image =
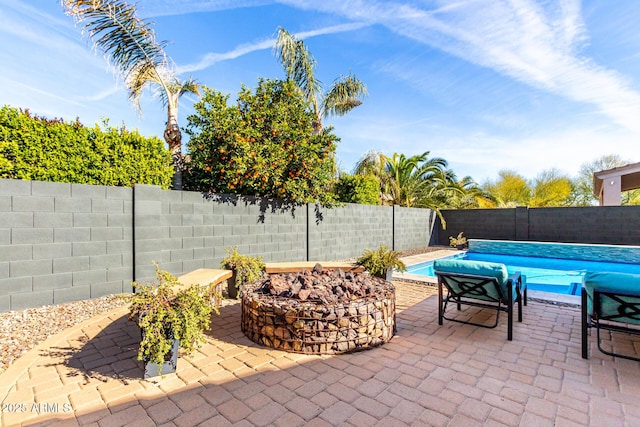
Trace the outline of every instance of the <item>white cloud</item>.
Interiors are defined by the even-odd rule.
[[[155,0],[153,1],[147,1],[139,5],[139,9],[144,16],[169,16],[180,15],[199,12],[213,12],[225,10],[249,7],[255,7],[273,3],[272,1],[266,0]]]
[[[483,182],[488,179],[494,179],[501,169],[514,169],[527,178],[533,178],[544,170],[555,168],[571,176],[576,176],[582,164],[608,154],[618,154],[627,159],[637,151],[637,140],[634,134],[625,130],[615,131],[593,128],[591,129],[570,129],[560,133],[546,134],[520,140],[516,143],[501,137],[482,135],[463,139],[455,138],[433,149],[432,155],[446,158],[459,176],[470,175],[478,182]],[[612,143],[615,139],[616,152],[612,152]],[[474,141],[469,145],[468,140]]]
[[[179,74],[203,70],[219,62],[236,58],[260,50],[270,49],[274,47],[275,39],[270,37],[269,39],[247,44],[240,45],[230,51],[221,53],[211,52],[204,55],[201,60],[196,63],[179,66],[176,69]],[[295,36],[301,39],[305,39],[322,35],[351,31],[359,29],[367,25],[362,23],[350,23],[321,28],[316,30],[296,33]]]
[[[597,123],[590,126],[583,123],[563,130],[541,128],[529,136],[523,136],[515,140],[512,134],[495,134],[464,127],[455,128],[442,126],[436,117],[424,116],[404,121],[382,115],[378,117],[360,116],[355,112],[347,118],[339,119],[335,124],[340,130],[341,143],[338,147],[337,155],[343,169],[350,171],[358,159],[369,150],[380,151],[388,155],[398,152],[408,156],[430,151],[429,157],[443,157],[459,177],[469,176],[481,183],[489,179],[495,179],[501,169],[514,169],[527,178],[533,178],[541,172],[553,168],[559,169],[571,176],[577,175],[580,165],[607,154],[617,154],[624,158],[633,158],[637,150],[637,135],[623,128],[614,129]]]
[[[472,63],[495,70],[516,80],[578,102],[591,104],[618,124],[634,132],[640,132],[640,96],[623,76],[579,55],[579,48],[586,38],[579,0],[539,3],[532,0],[472,0],[455,3],[440,0],[441,8],[419,8],[418,3],[404,4],[394,2],[325,0],[321,2],[306,0],[282,0],[286,5],[332,13],[355,20],[379,24],[398,34],[439,49]]]

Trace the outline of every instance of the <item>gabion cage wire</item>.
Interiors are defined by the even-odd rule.
[[[241,328],[243,333],[255,343],[276,349],[297,353],[312,354],[338,354],[359,351],[379,346],[390,340],[395,332],[395,288],[389,283],[382,291],[372,296],[363,297],[347,302],[329,303],[317,300],[302,301],[295,299],[274,296],[257,291],[255,286],[243,286]]]

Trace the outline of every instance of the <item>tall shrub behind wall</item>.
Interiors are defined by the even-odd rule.
[[[61,119],[48,119],[33,115],[28,111],[5,106],[0,109],[0,178],[115,186],[130,186],[136,183],[150,184],[168,188],[173,174],[170,155],[159,138],[142,136],[136,130],[132,131],[110,127],[106,121],[103,126],[86,127],[79,122],[65,122]]]

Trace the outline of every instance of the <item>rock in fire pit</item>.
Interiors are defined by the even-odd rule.
[[[391,339],[395,331],[395,287],[389,282],[366,274],[323,269],[320,264],[316,264],[312,271],[272,274],[252,284],[242,286],[242,331],[250,339],[256,343],[280,350],[310,354],[337,354],[363,350],[381,345]]]

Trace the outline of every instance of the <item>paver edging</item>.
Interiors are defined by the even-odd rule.
[[[38,344],[23,355],[14,363],[9,366],[4,372],[0,374],[0,380],[2,380],[2,384],[0,384],[0,403],[6,399],[20,377],[26,373],[28,369],[40,356],[40,351],[51,347],[56,343],[75,335],[83,329],[90,325],[100,322],[114,315],[119,316],[121,311],[122,315],[128,313],[128,308],[123,306],[115,308],[107,312],[97,315],[70,327],[49,337],[44,341]]]

